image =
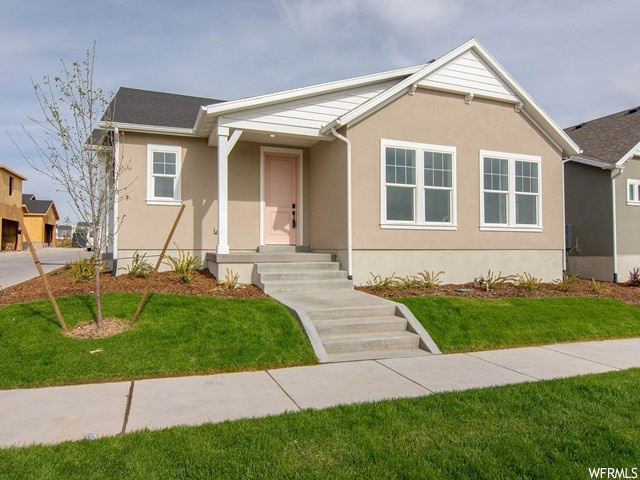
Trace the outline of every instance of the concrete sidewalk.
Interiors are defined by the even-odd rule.
[[[434,392],[461,390],[611,371],[640,366],[640,338],[587,342],[468,353],[338,363],[252,372],[144,380],[132,382],[0,391],[0,447],[81,439],[87,435],[107,436],[143,429],[157,429],[180,425],[191,425],[243,418],[267,416],[310,408],[324,408],[336,405],[429,395]]]

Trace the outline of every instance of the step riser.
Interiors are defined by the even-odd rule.
[[[264,245],[258,247],[258,253],[293,253],[297,252],[302,253],[307,253],[311,252],[310,246],[304,246],[282,245]]]
[[[323,342],[327,354],[374,350],[414,349],[419,349],[419,337],[416,335],[406,335],[408,336],[387,338],[360,340],[347,340],[327,341]]]
[[[329,320],[364,317],[372,317],[395,316],[396,308],[394,305],[380,305],[382,306],[366,307],[340,308],[321,310],[311,310],[307,312],[309,316],[312,320]]]
[[[381,323],[368,324],[364,322],[359,324],[343,324],[337,323],[333,325],[328,324],[316,325],[316,330],[321,337],[328,335],[345,335],[358,334],[381,333],[402,332],[406,331],[407,321],[399,317],[397,321],[392,321]],[[335,323],[334,321],[329,323]]]
[[[262,285],[262,289],[266,294],[279,293],[300,292],[314,290],[353,289],[353,282],[349,280],[326,280],[322,281],[305,282],[301,281],[292,285],[278,285],[277,282],[271,282]]]
[[[263,273],[260,274],[260,282],[264,284],[274,281],[289,281],[300,280],[304,281],[311,280],[329,280],[346,279],[346,272],[334,270],[325,270],[327,271],[303,272]]]
[[[261,274],[265,273],[282,273],[308,271],[338,271],[339,267],[338,263],[334,262],[296,262],[291,263],[260,263],[256,265],[256,271]]]

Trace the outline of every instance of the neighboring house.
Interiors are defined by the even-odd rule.
[[[70,239],[72,238],[73,230],[73,226],[71,225],[56,225],[56,240]]]
[[[22,194],[22,205],[24,224],[31,241],[35,247],[40,247],[47,246],[54,247],[56,244],[56,237],[55,233],[57,220],[59,220],[59,216],[53,200],[37,200],[34,194]]]
[[[19,215],[21,215],[22,182],[28,179],[20,174],[0,164],[0,250],[15,250],[21,248],[22,237],[19,226]]]
[[[241,281],[250,281],[255,255],[247,254],[264,245],[296,245],[334,254],[357,284],[365,284],[371,273],[409,275],[425,270],[445,271],[444,282],[467,282],[491,269],[508,274],[526,271],[549,281],[562,276],[564,252],[562,157],[578,154],[578,147],[475,39],[426,64],[234,101],[225,101],[122,88],[115,95],[112,121],[101,126],[116,128],[121,135],[114,148],[128,168],[122,172],[119,185],[131,185],[124,200],[116,201],[111,230],[113,243],[108,249],[123,267],[135,251],[158,254],[181,203],[187,206],[173,239],[178,246],[202,258],[211,253],[209,265],[215,275],[223,278],[227,267],[241,274]]]
[[[637,107],[570,127],[565,130],[583,150],[581,154],[571,157],[565,167],[566,221],[570,234],[568,240],[568,271],[584,277],[610,281],[627,281],[629,272],[633,267],[640,267],[640,113]]]

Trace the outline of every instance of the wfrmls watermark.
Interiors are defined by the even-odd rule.
[[[638,475],[639,467],[627,468],[610,468],[602,467],[600,468],[589,468],[590,478],[597,479],[637,479]]]

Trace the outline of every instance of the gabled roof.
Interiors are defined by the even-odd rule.
[[[11,174],[12,175],[17,177],[23,180],[27,180],[27,178],[11,169],[1,164],[0,165],[0,170],[4,170]]]
[[[129,124],[164,127],[192,129],[201,106],[219,103],[223,101],[216,99],[191,96],[121,87],[117,92],[102,120],[123,124]]]
[[[582,157],[588,157],[612,165],[621,165],[636,152],[640,155],[640,106],[619,112],[582,123],[565,129],[566,133],[579,144],[583,151]]]
[[[47,214],[50,209],[53,208],[55,215],[56,219],[60,219],[54,204],[53,200],[37,200],[33,194],[23,194],[22,197],[23,211],[24,209],[26,214],[38,215],[42,215]]]
[[[31,194],[24,194],[23,192],[22,197],[22,203],[24,204],[29,201],[36,200],[35,195]]]

